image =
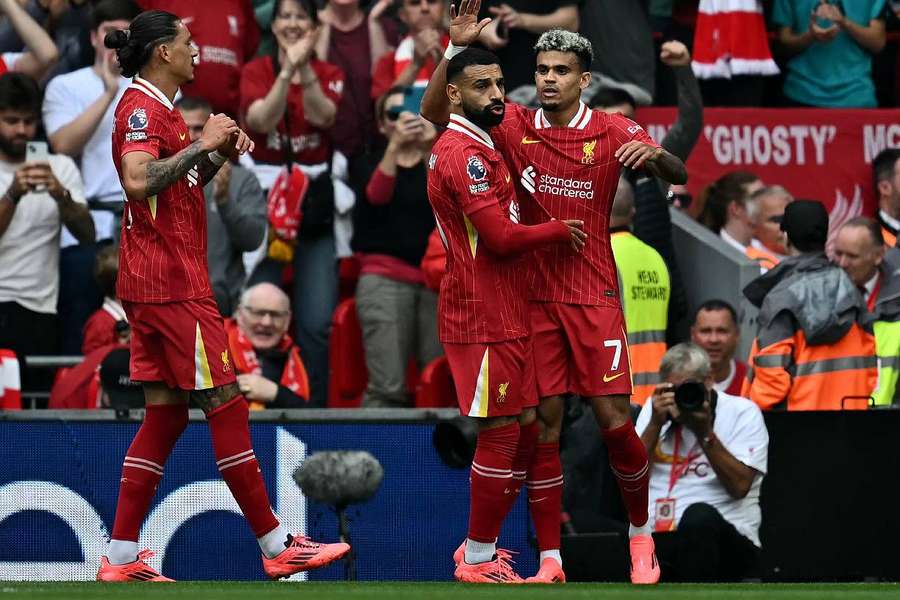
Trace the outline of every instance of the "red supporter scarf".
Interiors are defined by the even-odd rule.
[[[276,349],[289,354],[281,377],[280,384],[286,387],[305,401],[309,400],[309,387],[308,376],[298,350],[289,335],[285,334]],[[241,331],[234,319],[226,319],[225,324],[230,348],[237,373],[262,375],[262,370],[256,352],[249,341]]]
[[[268,197],[268,217],[270,226],[277,238],[287,242],[292,242],[296,240],[299,228],[302,221],[302,203],[309,186],[309,179],[297,164],[291,166],[290,174],[286,168],[281,171],[273,184]]]

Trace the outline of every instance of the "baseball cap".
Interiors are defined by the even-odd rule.
[[[823,249],[827,240],[828,232],[829,216],[825,208],[819,201],[799,199],[788,204],[780,220],[780,229],[785,232],[792,245],[802,252],[814,251]]]
[[[113,349],[103,361],[100,368],[100,377],[102,389],[107,393],[110,403],[110,407],[115,409],[140,408],[144,406],[144,396],[141,384],[131,381],[129,368],[130,352],[127,347]]]

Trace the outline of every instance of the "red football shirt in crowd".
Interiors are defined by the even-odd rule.
[[[388,53],[376,62],[373,72],[371,95],[373,99],[377,99],[388,91],[393,85],[396,80],[411,63],[414,56],[414,40],[413,36],[407,36],[398,45],[396,50]],[[416,86],[426,86],[437,65],[430,55],[425,60],[413,83]],[[443,34],[441,40],[441,47],[446,48],[450,42],[448,34]]]
[[[140,0],[139,4],[146,10],[155,9],[167,11],[177,15],[188,29],[199,49],[199,64],[195,69],[195,76],[193,81],[181,87],[181,92],[186,96],[203,98],[210,102],[215,113],[224,112],[234,117],[238,117],[240,80],[242,68],[256,53],[260,39],[260,30],[256,21],[251,0],[221,0],[209,1],[187,0]]]
[[[609,236],[609,216],[622,167],[613,154],[625,143],[634,139],[658,146],[639,125],[619,114],[610,115],[598,110],[591,110],[583,103],[567,127],[551,127],[541,109],[531,110],[507,102],[504,122],[491,130],[491,136],[513,173],[522,208],[522,222],[529,224],[544,222],[550,218],[582,220],[589,239],[582,253],[575,253],[566,245],[555,245],[535,251],[530,296],[531,300],[575,304],[619,307],[618,279]]]
[[[518,209],[509,171],[487,133],[463,117],[452,115],[447,130],[434,145],[429,163],[428,194],[435,213],[438,228],[447,249],[447,271],[441,282],[438,311],[439,337],[442,342],[468,344],[503,341],[528,336],[527,314],[526,259],[521,257],[502,258],[488,250],[479,240],[478,233],[467,216],[493,205],[506,218],[518,223]]]
[[[189,173],[152,197],[141,199],[127,198],[122,222],[117,297],[132,302],[157,303],[196,299],[212,296],[207,265],[207,226],[203,185],[196,170],[192,169]],[[122,176],[122,159],[128,152],[145,151],[158,159],[172,156],[189,145],[188,130],[180,113],[160,90],[144,79],[136,77],[116,106],[112,145],[113,161],[121,180]]]
[[[301,164],[318,164],[329,160],[332,153],[332,142],[329,130],[315,127],[305,119],[303,104],[303,87],[299,84],[291,84],[288,92],[286,118],[282,118],[275,130],[267,135],[245,128],[256,145],[251,157],[258,162],[272,164],[282,164],[286,162],[285,144],[290,141],[294,161]],[[271,56],[261,56],[246,65],[242,75],[240,89],[240,111],[242,118],[246,121],[247,112],[254,101],[265,98],[276,81],[276,74]],[[344,86],[344,74],[339,68],[329,63],[311,58],[310,65],[315,73],[324,95],[336,104],[340,103]]]

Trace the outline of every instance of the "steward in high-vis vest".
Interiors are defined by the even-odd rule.
[[[764,410],[832,410],[866,408],[877,381],[875,344],[863,298],[843,269],[831,263],[824,252],[828,229],[828,215],[821,203],[809,200],[797,200],[786,207],[780,228],[787,233],[788,249],[792,256],[748,285],[743,292],[749,301],[761,309],[758,318],[759,330],[751,351],[749,372],[743,393]]]
[[[659,366],[666,349],[666,331],[668,323],[668,308],[671,292],[670,277],[665,261],[655,249],[638,239],[629,230],[634,213],[633,191],[627,181],[620,179],[610,216],[610,228],[612,249],[617,267],[622,305],[625,318],[633,385],[632,403],[642,405],[650,396],[659,380]]]
[[[900,377],[900,249],[892,248],[887,251],[879,273],[879,283],[873,309],[873,330],[875,337],[878,366],[878,386],[873,394],[875,405],[885,405],[900,404],[900,391],[897,384]]]

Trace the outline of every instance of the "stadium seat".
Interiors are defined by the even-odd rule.
[[[0,349],[0,410],[22,410],[21,397],[21,386],[19,362],[15,354],[12,350],[4,349]]]
[[[356,286],[359,278],[361,265],[359,259],[354,255],[339,260],[339,282],[338,286],[339,294],[339,300],[351,298],[355,295]]]
[[[430,363],[423,369],[416,389],[415,408],[456,407],[455,389],[451,376],[448,362],[445,356],[441,356]]]
[[[330,369],[328,399],[328,408],[358,408],[361,404],[362,396],[368,379],[361,332],[356,310],[356,304],[354,298],[348,298],[339,303],[333,315],[329,355]]]

